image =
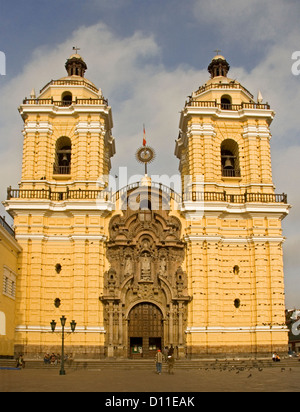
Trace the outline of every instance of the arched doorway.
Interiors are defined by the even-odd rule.
[[[129,357],[138,358],[142,357],[145,358],[154,357],[158,349],[163,349],[163,315],[160,309],[154,304],[148,302],[144,302],[134,306],[131,310],[128,317],[128,341]]]

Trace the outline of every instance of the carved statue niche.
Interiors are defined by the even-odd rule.
[[[151,257],[149,253],[147,252],[143,252],[143,253],[140,257],[140,279],[143,280],[151,280]]]
[[[133,274],[133,264],[132,257],[129,255],[128,254],[125,258],[124,269],[124,275],[125,277],[130,276]]]
[[[161,255],[159,258],[158,267],[158,272],[159,276],[167,276],[167,259],[165,255]]]
[[[176,275],[176,285],[178,297],[181,297],[187,295],[187,278],[186,273],[182,270],[181,266],[177,268]]]
[[[115,294],[116,290],[119,285],[117,284],[119,283],[117,279],[116,272],[113,268],[110,268],[105,274],[105,287],[108,294],[112,296]]]

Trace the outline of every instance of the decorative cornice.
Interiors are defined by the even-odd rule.
[[[270,333],[271,332],[288,332],[288,329],[286,325],[262,326],[252,326],[230,327],[223,327],[219,326],[211,327],[187,327],[185,333],[189,334],[194,333],[249,333],[266,332]]]
[[[51,327],[49,323],[49,326],[35,325],[20,325],[16,326],[15,331],[18,332],[22,332],[31,333],[35,332],[46,333],[52,333]],[[75,332],[71,333],[106,333],[105,327],[101,326],[76,326]],[[62,330],[61,326],[57,325],[56,330],[58,333]],[[70,327],[65,327],[65,332],[72,332]]]
[[[265,235],[261,237],[254,236],[234,237],[229,237],[218,235],[214,236],[204,235],[187,235],[184,237],[184,241],[189,242],[194,242],[205,241],[213,243],[235,243],[233,244],[240,243],[247,243],[252,244],[260,242],[265,243],[267,242],[272,243],[280,244],[284,242],[285,238],[281,236],[276,237],[270,236]]]

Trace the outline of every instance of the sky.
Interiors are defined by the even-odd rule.
[[[128,167],[128,175],[143,173],[142,166],[135,161],[135,152],[142,143],[143,124],[145,124],[147,143],[156,150],[156,159],[149,167],[149,174],[173,176],[178,173],[178,159],[174,156],[175,140],[178,136],[180,113],[188,96],[209,79],[207,67],[219,48],[231,66],[228,77],[239,80],[256,97],[259,89],[276,114],[271,126],[271,146],[273,178],[277,193],[287,193],[292,209],[283,223],[285,288],[287,308],[300,308],[300,280],[299,276],[300,258],[300,195],[299,186],[300,164],[300,74],[300,0],[184,0],[35,0],[0,0],[0,50],[6,56],[5,75],[0,74],[0,199],[5,200],[7,186],[17,187],[21,177],[23,124],[17,109],[33,88],[38,92],[50,80],[65,76],[64,64],[77,45],[88,67],[86,77],[102,90],[112,109],[117,153],[112,159],[112,175],[119,173],[119,167]],[[299,68],[292,55],[299,50]],[[5,209],[1,204],[0,215],[5,215]]]

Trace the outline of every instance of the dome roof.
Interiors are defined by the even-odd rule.
[[[223,59],[221,60],[226,60],[224,56],[218,54],[218,55],[215,56],[212,60],[212,61],[214,60]]]
[[[69,60],[74,58],[83,60],[83,59],[79,54],[75,53],[73,54],[69,57]]]

